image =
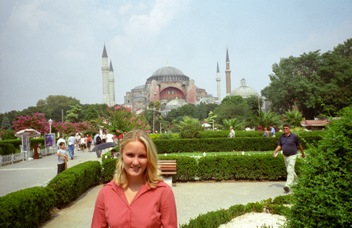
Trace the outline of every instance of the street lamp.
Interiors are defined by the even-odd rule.
[[[48,123],[49,121],[50,133],[51,135],[51,128],[53,121],[52,119],[49,119]]]

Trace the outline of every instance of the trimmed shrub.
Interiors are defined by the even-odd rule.
[[[56,194],[56,207],[60,208],[65,206],[79,197],[83,193],[91,187],[95,185],[99,184],[100,180],[101,172],[101,164],[97,161],[87,161],[64,171],[56,176],[48,183],[47,187],[53,190]]]
[[[7,195],[0,197],[0,227],[38,227],[42,223],[48,220],[51,215],[51,211],[54,207],[55,203],[54,198],[54,192],[50,189],[42,187],[33,187],[22,190],[7,194]]]
[[[16,153],[16,150],[13,144],[8,143],[0,142],[0,147],[2,150],[0,155],[8,155]]]
[[[113,158],[115,159],[104,159],[102,162],[102,174],[101,181],[104,183],[106,183],[112,180],[116,167],[117,158]]]
[[[317,149],[311,151],[304,164],[301,168],[301,173],[299,182],[293,189],[294,193],[293,204],[288,220],[288,224],[293,227],[350,227],[352,223],[352,193],[351,189],[352,177],[352,107],[347,107],[340,113],[342,118],[332,121],[319,145]]]
[[[212,138],[190,139],[171,139],[167,140],[161,139],[157,139],[153,140],[156,146],[159,154],[168,153],[191,152],[212,152],[235,151],[271,151],[275,149],[278,143],[279,137],[237,137],[235,138]],[[321,140],[321,136],[306,136],[305,138],[300,137],[301,144],[305,149],[313,146],[318,145],[319,141]]]
[[[198,171],[198,165],[196,159],[191,157],[187,157],[171,156],[160,155],[158,156],[159,160],[176,160],[177,166],[177,174],[173,177],[178,181],[190,181],[194,180],[197,175]]]
[[[286,215],[289,208],[282,204],[282,202],[289,202],[290,198],[287,194],[280,199],[276,200],[277,198],[273,200],[269,198],[268,200],[260,201],[262,202],[249,203],[245,205],[240,204],[232,206],[228,210],[221,209],[216,211],[212,211],[205,214],[202,214],[195,218],[190,220],[188,224],[181,224],[179,228],[187,228],[210,227],[218,227],[223,224],[230,222],[234,218],[243,215],[250,212],[262,212],[271,208],[279,208],[283,209],[276,214]]]
[[[232,155],[210,156],[201,157],[199,160],[198,169],[198,177],[202,180],[232,180],[230,179],[239,180],[282,180],[286,178],[286,170],[283,159],[280,158],[281,156],[277,158],[273,158],[271,154],[255,154],[249,155],[245,153],[245,155]],[[299,159],[297,159],[297,166],[299,166]]]

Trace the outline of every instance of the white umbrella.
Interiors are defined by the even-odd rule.
[[[27,135],[29,137],[36,137],[41,135],[41,133],[36,130],[32,129],[24,129],[22,130],[21,130],[17,132],[16,132],[15,136],[17,137],[21,137],[23,135]]]
[[[203,123],[202,126],[203,127],[207,128],[210,127],[211,127],[211,125],[207,123]]]

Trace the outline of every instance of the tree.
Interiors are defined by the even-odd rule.
[[[272,110],[280,114],[284,114],[288,110],[295,108],[299,110],[306,119],[312,119],[316,116],[323,114],[328,115],[333,115],[342,108],[352,104],[352,56],[351,52],[352,46],[352,39],[348,39],[344,44],[338,46],[331,52],[320,54],[320,50],[303,54],[298,57],[291,56],[280,60],[279,64],[273,64],[273,73],[269,76],[271,81],[269,85],[260,92],[272,103]]]
[[[214,109],[213,113],[218,116],[217,117],[217,122],[221,123],[223,120],[236,118],[240,121],[242,122],[246,122],[246,116],[250,116],[251,112],[250,108],[248,104],[245,99],[240,96],[227,96],[222,100],[221,105],[220,105]]]
[[[298,57],[291,56],[288,58],[281,59],[279,64],[273,64],[273,70],[274,74],[269,75],[271,81],[270,85],[266,87],[262,90],[262,95],[272,102],[272,110],[282,115],[286,110],[290,110],[294,107],[298,107],[298,109],[302,111],[307,118],[310,118],[320,111],[320,104],[318,104],[317,99],[321,93],[322,82],[317,72],[322,60],[319,50],[314,52],[305,53]]]
[[[200,136],[200,132],[204,130],[203,129],[198,119],[192,118],[187,116],[183,118],[183,120],[178,123],[175,124],[177,128],[180,132],[180,137],[183,138],[199,138]]]
[[[310,149],[310,156],[306,156],[306,160],[300,170],[299,182],[293,188],[294,191],[291,210],[288,216],[288,227],[350,227],[352,223],[352,203],[351,199],[352,195],[351,187],[352,179],[351,165],[352,157],[352,107],[350,106],[339,112],[340,119],[332,120],[326,131],[323,138],[319,143],[319,147]]]
[[[8,118],[9,117],[4,116],[2,120],[1,127],[3,129],[10,129],[11,128],[11,124]]]
[[[62,119],[62,112],[65,113],[69,110],[71,106],[80,105],[80,101],[74,98],[61,95],[56,96],[52,95],[50,95],[44,100],[39,100],[37,103],[37,107],[41,109],[44,114],[49,118],[53,119],[55,121],[61,121]]]
[[[302,116],[302,114],[297,110],[288,110],[283,116],[283,118],[284,122],[288,123],[292,126],[290,127],[297,127],[301,126]]]
[[[248,103],[248,107],[249,106],[252,113],[252,114],[257,115],[258,115],[258,110],[259,112],[261,108],[263,103],[262,98],[261,98],[258,96],[251,96],[243,99],[246,99],[244,100]]]
[[[147,130],[149,127],[146,120],[143,115],[138,115],[132,112],[132,110],[124,107],[122,106],[115,106],[114,110],[110,111],[110,118],[105,120],[101,122],[102,126],[107,129],[112,133],[120,134],[121,133],[130,131],[134,129],[142,129]]]
[[[332,52],[328,52],[323,55],[324,61],[321,66],[319,70],[319,74],[323,82],[322,89],[322,93],[319,100],[323,111],[322,112],[325,116],[329,116],[333,115],[343,108],[352,104],[352,56],[352,39],[348,39],[344,44],[339,44]]]
[[[253,115],[251,120],[251,124],[254,126],[258,127],[260,126],[264,128],[264,127],[273,126],[277,126],[281,125],[281,116],[276,114],[275,112],[269,111],[265,111],[267,112],[260,111],[258,115]]]
[[[45,114],[41,113],[34,113],[33,115],[23,116],[21,116],[17,117],[17,120],[13,122],[12,128],[13,128],[15,132],[28,128],[32,128],[38,131],[42,134],[48,133],[50,128],[48,122],[45,117]]]
[[[80,120],[79,116],[81,115],[82,107],[79,105],[72,105],[68,111],[67,109],[66,116],[66,120],[69,122],[80,122]]]
[[[109,108],[106,104],[86,104],[82,106],[82,109],[81,113],[82,117],[81,119],[85,121],[95,122],[96,119],[101,118],[108,118],[110,112],[109,111],[113,110],[113,108]]]
[[[237,129],[243,129],[245,126],[245,122],[238,120],[240,119],[234,118],[233,119],[225,120],[227,119],[223,120],[224,126],[227,130],[228,129],[232,126],[234,130]]]

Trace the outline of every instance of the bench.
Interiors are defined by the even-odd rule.
[[[173,180],[172,176],[177,174],[177,167],[176,160],[159,160],[158,162],[161,175],[167,177],[167,176],[171,176],[172,184],[174,187],[176,184],[174,180]]]

